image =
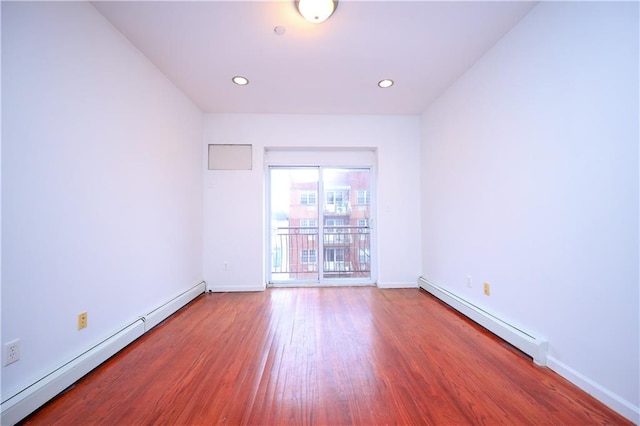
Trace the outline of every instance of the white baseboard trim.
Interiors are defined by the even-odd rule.
[[[168,301],[137,320],[109,336],[104,340],[20,391],[3,402],[0,407],[0,421],[2,425],[13,425],[23,419],[131,343],[143,335],[154,326],[204,292],[206,283],[202,281],[186,291]]]
[[[419,286],[414,282],[378,282],[376,287],[383,289],[405,288],[419,288]]]
[[[211,285],[207,287],[207,291],[219,293],[226,292],[261,292],[265,291],[265,286],[219,286]]]
[[[547,358],[547,366],[551,369],[612,409],[636,424],[640,424],[640,407],[634,405],[585,376],[553,357],[549,355]]]
[[[515,327],[501,319],[467,301],[459,296],[424,278],[420,277],[417,282],[419,286],[461,313],[519,349],[533,358],[534,363],[541,366],[546,366],[548,342],[544,339],[533,336]]]

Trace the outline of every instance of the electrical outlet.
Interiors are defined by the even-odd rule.
[[[83,312],[78,315],[78,330],[81,330],[87,327],[88,323],[88,316],[87,312]]]
[[[21,340],[17,339],[12,341],[5,344],[4,349],[4,365],[6,366],[15,362],[19,360],[20,356],[20,341]]]
[[[490,295],[490,287],[489,283],[485,282],[484,285],[484,294],[488,296]]]
[[[470,288],[472,287],[472,278],[469,274],[467,277],[467,287]]]

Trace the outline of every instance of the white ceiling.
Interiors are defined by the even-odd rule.
[[[93,3],[144,55],[205,112],[212,113],[403,114],[420,114],[445,89],[462,74],[522,18],[536,3],[526,1],[341,1],[334,15],[322,24],[307,23],[296,11],[294,1],[109,1]],[[230,81],[234,75],[243,75],[251,81],[248,86],[237,86]],[[378,89],[377,82],[384,78],[392,78],[396,84],[390,89]],[[276,26],[286,27],[286,34],[278,35],[273,31]]]

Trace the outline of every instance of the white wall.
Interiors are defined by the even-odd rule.
[[[633,420],[639,421],[639,323],[638,154],[638,3],[596,2],[542,2],[424,113],[422,123],[422,274],[430,280],[549,341],[549,366]],[[484,280],[491,285],[492,294],[488,298],[481,293]],[[467,288],[467,275],[472,275],[472,288]]]
[[[2,343],[21,338],[21,360],[2,369],[2,400],[6,399],[130,322],[201,280],[202,182],[201,160],[202,113],[162,75],[87,2],[2,2]],[[81,331],[76,330],[77,314],[87,310],[89,327]]]
[[[220,291],[261,290],[265,285],[265,185],[264,147],[364,147],[377,149],[377,175],[378,209],[377,225],[379,254],[378,283],[381,287],[415,286],[420,270],[419,158],[420,116],[365,116],[205,114],[203,153],[209,143],[253,144],[253,171],[235,171],[208,170],[203,161],[205,172],[204,196],[205,208],[204,233],[204,275],[210,289]],[[224,261],[228,261],[228,270],[224,269]]]

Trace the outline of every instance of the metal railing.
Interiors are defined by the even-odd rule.
[[[272,276],[281,279],[317,279],[320,261],[322,264],[322,271],[325,277],[348,278],[361,278],[370,276],[371,268],[371,229],[367,226],[324,226],[322,230],[323,244],[319,244],[320,236],[318,227],[280,227],[273,230],[272,235],[272,253],[271,270]]]

